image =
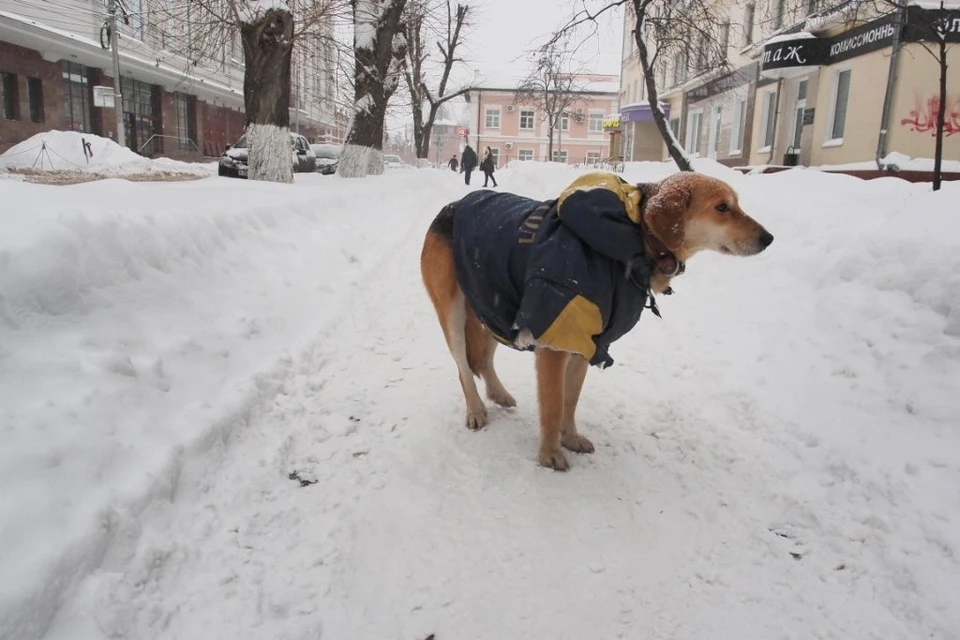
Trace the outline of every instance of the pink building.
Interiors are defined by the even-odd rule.
[[[486,88],[481,87],[471,91],[467,97],[470,115],[469,141],[480,157],[488,146],[501,167],[513,160],[548,161],[548,125],[542,105],[533,103],[521,104],[516,97],[516,89]],[[595,75],[578,75],[576,98],[554,131],[553,160],[568,163],[597,162],[609,156],[609,139],[603,128],[605,116],[616,112],[619,83],[617,76]]]

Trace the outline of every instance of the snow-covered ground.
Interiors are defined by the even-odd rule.
[[[423,233],[438,209],[467,190],[450,171],[397,172],[358,181],[299,174],[293,187],[215,178],[186,183],[148,184],[111,180],[63,188],[0,181],[0,638],[95,640],[111,638],[470,638],[946,639],[960,637],[960,400],[960,184],[948,183],[939,194],[892,178],[869,181],[805,170],[751,177],[703,162],[697,166],[734,183],[745,207],[777,236],[768,252],[745,260],[705,254],[692,260],[673,297],[659,299],[664,320],[649,316],[611,350],[618,364],[588,377],[579,422],[598,448],[592,456],[573,456],[567,475],[536,466],[537,424],[532,357],[503,349],[497,354],[502,379],[521,404],[514,410],[491,409],[492,423],[478,434],[465,430],[457,374],[420,281],[418,260]],[[552,196],[576,175],[571,168],[535,165],[497,172],[501,188],[537,197]],[[632,180],[655,180],[670,171],[664,164],[630,164],[625,175]]]

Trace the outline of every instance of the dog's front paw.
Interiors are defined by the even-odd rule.
[[[576,434],[565,434],[561,436],[561,445],[571,451],[579,453],[593,453],[595,450],[593,443],[587,438],[582,435],[574,433]]]
[[[482,406],[480,408],[472,411],[468,411],[466,418],[466,427],[471,430],[479,430],[487,424],[488,417],[486,407]]]
[[[539,456],[539,465],[546,467],[551,468],[557,471],[566,471],[569,469],[569,465],[563,452],[559,449],[552,451],[547,451],[541,450]]]

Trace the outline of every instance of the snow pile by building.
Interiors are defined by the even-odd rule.
[[[0,154],[0,168],[15,170],[77,172],[87,172],[119,177],[125,175],[158,172],[208,175],[214,171],[209,164],[180,162],[166,158],[161,158],[154,160],[141,156],[109,139],[90,134],[67,131],[53,130],[37,134]]]

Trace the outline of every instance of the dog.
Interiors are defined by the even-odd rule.
[[[758,254],[771,244],[774,236],[741,209],[736,192],[723,181],[692,172],[681,172],[656,183],[629,184],[614,173],[589,173],[577,179],[554,200],[536,201],[508,193],[478,190],[444,207],[427,230],[421,254],[421,275],[457,368],[466,406],[466,427],[476,430],[487,424],[487,409],[477,390],[475,376],[483,379],[488,399],[503,407],[516,407],[516,400],[505,388],[494,367],[494,353],[499,343],[535,352],[540,426],[539,465],[565,472],[570,466],[561,448],[580,453],[593,453],[594,445],[576,429],[575,412],[589,365],[604,367],[613,363],[606,348],[634,326],[645,308],[659,316],[654,294],[672,294],[671,280],[684,272],[687,260],[704,249],[740,257]]]

